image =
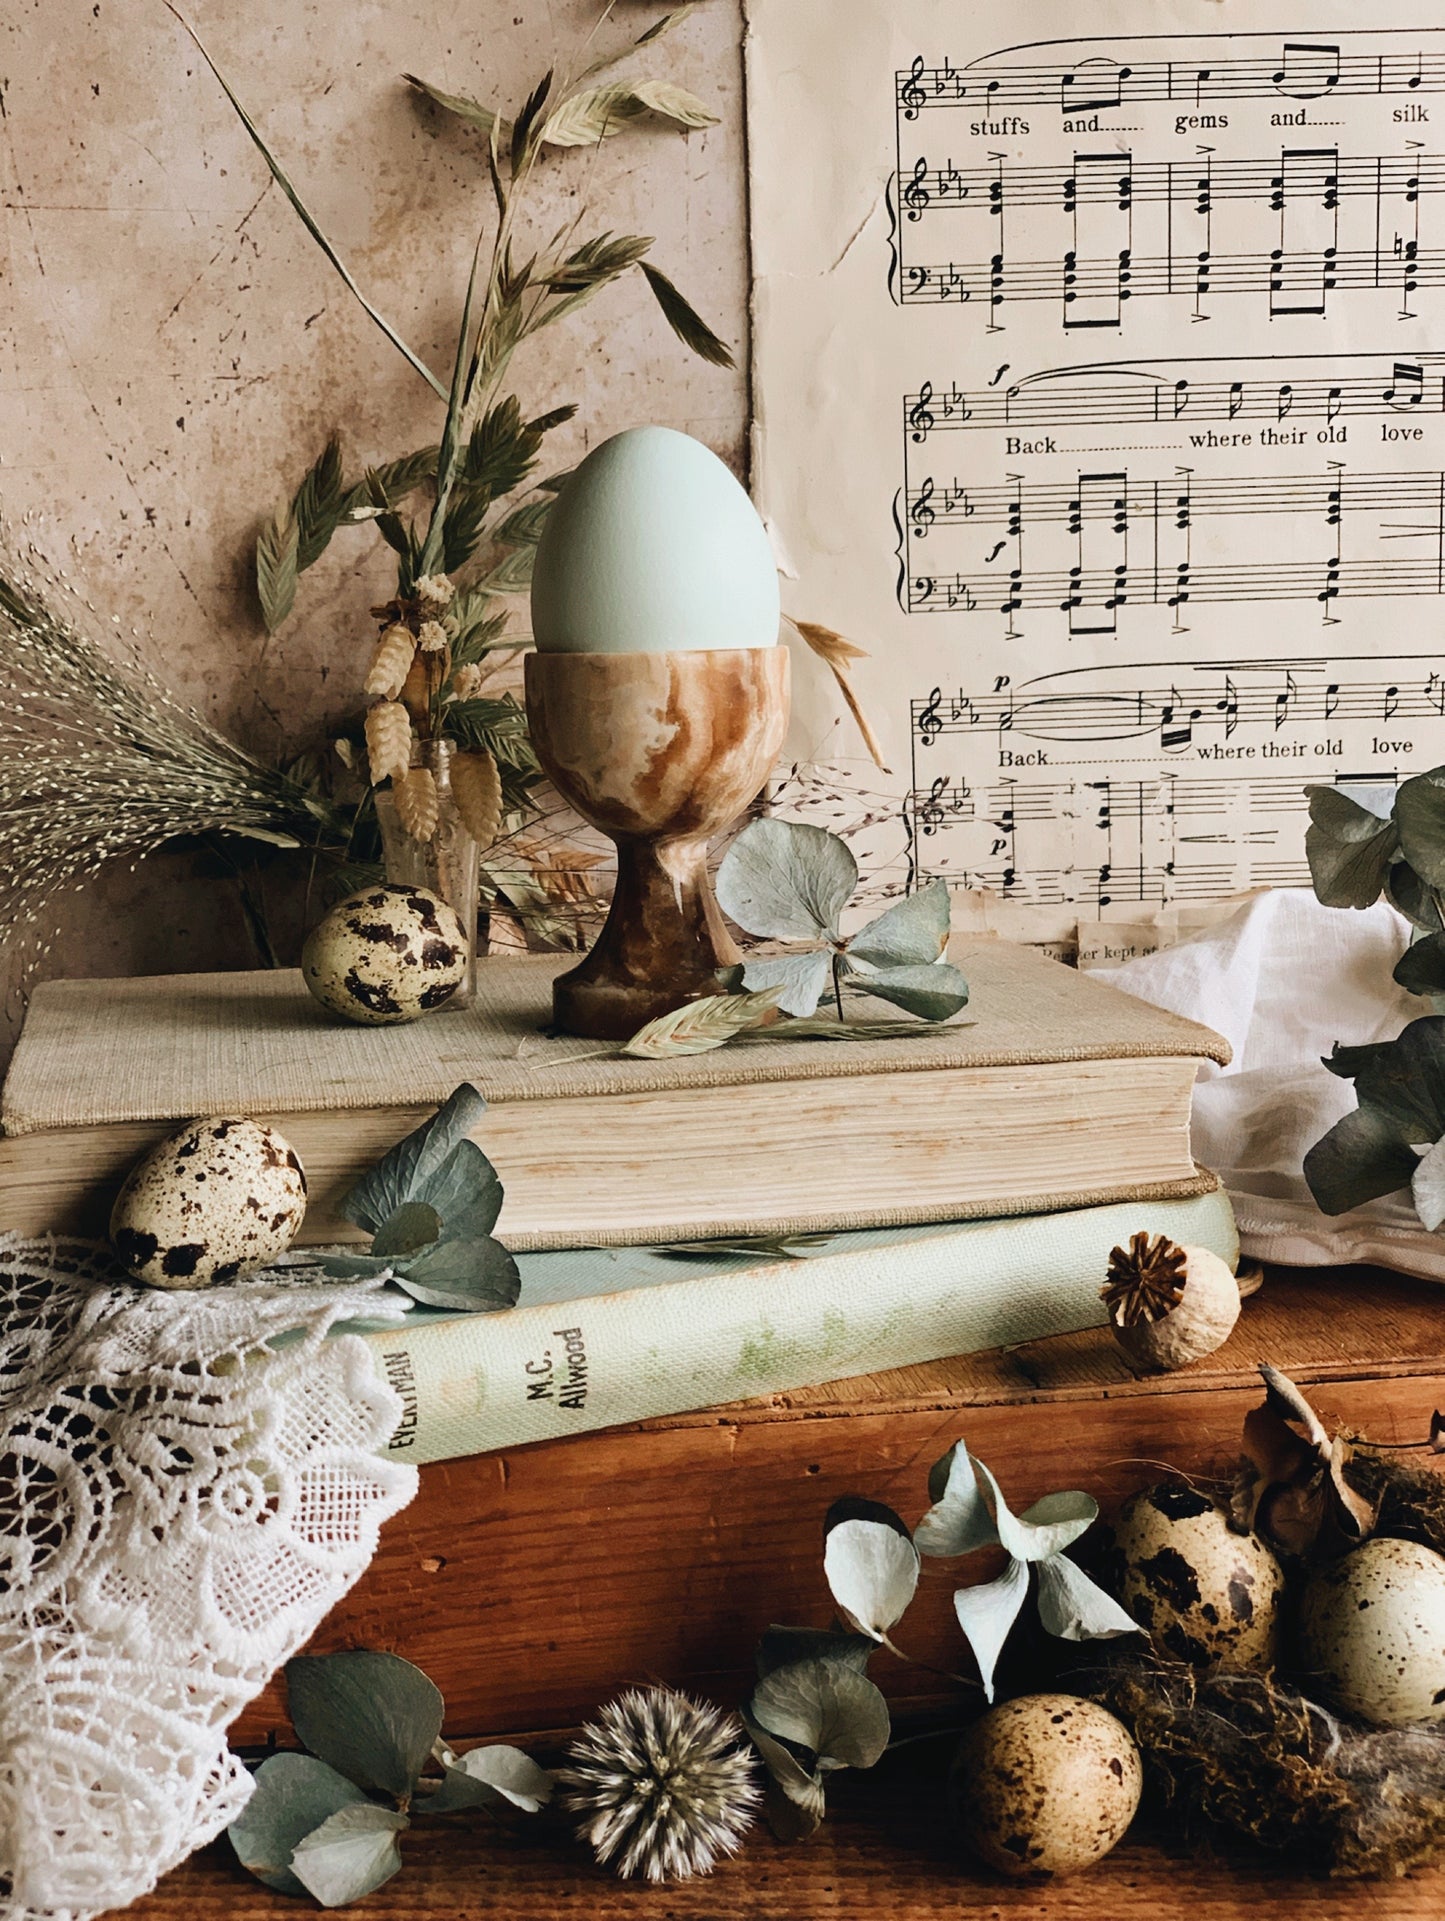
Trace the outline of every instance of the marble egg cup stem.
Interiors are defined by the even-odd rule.
[[[707,843],[739,817],[760,792],[781,750],[789,713],[789,652],[777,645],[769,648],[622,654],[530,653],[525,660],[529,728],[540,761],[559,791],[578,813],[614,841],[618,856],[618,880],[607,922],[588,956],[554,983],[554,1020],[561,1031],[591,1038],[625,1041],[647,1022],[694,999],[722,991],[718,973],[742,958],[725,927],[707,872]]]

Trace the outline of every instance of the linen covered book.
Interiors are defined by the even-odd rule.
[[[1141,1231],[1213,1250],[1234,1269],[1239,1247],[1229,1198],[1219,1188],[1192,1198],[1116,1205],[954,1225],[870,1230],[828,1238],[814,1251],[789,1258],[699,1249],[691,1258],[632,1247],[522,1253],[519,1303],[506,1313],[460,1315],[412,1307],[404,1325],[369,1334],[381,1370],[402,1401],[402,1418],[388,1446],[394,1457],[422,1463],[509,1447],[1081,1330],[1106,1322],[1101,1286],[1113,1247]]]
[[[357,1238],[337,1207],[356,1178],[466,1080],[489,1102],[476,1136],[507,1190],[498,1232],[513,1248],[650,1243],[745,1234],[853,1229],[1189,1196],[1212,1186],[1189,1155],[1190,1093],[1200,1060],[1227,1061],[1228,1043],[1210,1030],[1104,986],[1028,949],[989,940],[957,949],[973,995],[961,1021],[892,1038],[845,1041],[746,1039],[705,1055],[638,1061],[595,1042],[547,1036],[552,978],[571,957],[496,958],[482,964],[475,1006],[403,1026],[366,1028],[341,1024],[312,1001],[295,970],[42,984],[35,992],[0,1104],[0,1230],[103,1232],[114,1191],[135,1159],[185,1119],[236,1113],[278,1125],[299,1153],[310,1183],[304,1243]]]

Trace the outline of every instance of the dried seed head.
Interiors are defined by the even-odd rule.
[[[424,611],[430,613],[440,613],[451,603],[455,589],[446,574],[427,574],[417,579],[413,591],[414,597]]]
[[[755,1760],[736,1719],[671,1689],[631,1690],[608,1704],[568,1749],[569,1766],[558,1773],[565,1807],[579,1817],[578,1832],[603,1864],[613,1864],[621,1877],[641,1875],[654,1883],[709,1873],[719,1857],[735,1853],[760,1801]]]
[[[435,779],[429,768],[414,767],[393,778],[392,792],[398,816],[405,831],[418,842],[429,842],[436,831],[439,819],[439,799]]]
[[[1153,1322],[1162,1318],[1182,1300],[1187,1259],[1184,1249],[1161,1235],[1152,1240],[1145,1231],[1132,1236],[1128,1250],[1117,1246],[1111,1252],[1106,1285],[1100,1295],[1117,1325],[1132,1327],[1143,1321]]]
[[[385,627],[380,636],[372,662],[364,683],[364,692],[391,701],[396,700],[404,686],[416,652],[416,641],[409,629],[397,622]]]
[[[421,622],[417,637],[417,646],[422,653],[439,653],[447,647],[447,635],[445,627],[438,620],[430,619]]]
[[[469,700],[475,698],[480,690],[483,678],[482,669],[479,663],[469,662],[456,669],[452,679],[452,690],[457,700]]]
[[[408,771],[411,750],[411,723],[405,708],[393,702],[383,702],[369,709],[365,719],[365,731],[371,779],[374,786],[389,777],[396,778]]]
[[[456,753],[452,759],[450,774],[452,792],[460,818],[468,833],[482,850],[492,847],[501,827],[503,803],[501,779],[496,760],[489,750],[478,752]]]
[[[1148,1370],[1165,1371],[1183,1367],[1212,1353],[1228,1338],[1240,1314],[1241,1296],[1232,1266],[1209,1248],[1176,1245],[1161,1236],[1151,1244],[1146,1233],[1133,1236],[1129,1251],[1113,1249],[1107,1285],[1100,1291],[1109,1311],[1116,1340],[1132,1362]]]

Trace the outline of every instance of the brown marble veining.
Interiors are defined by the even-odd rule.
[[[627,1039],[651,1018],[719,989],[718,971],[740,960],[714,899],[706,868],[708,842],[736,819],[759,792],[782,746],[789,708],[789,654],[778,648],[631,654],[531,654],[525,660],[528,721],[540,759],[561,793],[579,813],[612,838],[618,849],[618,882],[607,922],[588,957],[554,984],[554,1012],[563,1031],[602,1039]]]

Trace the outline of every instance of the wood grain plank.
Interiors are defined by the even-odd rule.
[[[320,1629],[312,1648],[389,1647],[424,1666],[443,1689],[456,1737],[571,1727],[621,1684],[657,1678],[734,1702],[747,1692],[757,1634],[772,1620],[825,1624],[832,1613],[820,1560],[822,1518],[834,1498],[859,1491],[894,1505],[911,1524],[924,1508],[926,1468],[960,1435],[991,1465],[1019,1504],[1061,1487],[1084,1486],[1107,1506],[1144,1482],[1161,1462],[1196,1473],[1230,1473],[1245,1412],[1261,1397],[1256,1362],[1267,1358],[1312,1386],[1323,1415],[1394,1445],[1424,1443],[1433,1407],[1445,1403],[1445,1299],[1436,1288],[1391,1277],[1275,1275],[1246,1310],[1234,1340],[1200,1369],[1147,1382],[1130,1375],[1104,1331],[1035,1345],[1028,1356],[974,1356],[854,1383],[427,1467],[417,1501],[390,1524],[372,1568]],[[904,1630],[905,1646],[935,1665],[953,1666],[960,1646],[950,1599],[955,1573],[929,1565]],[[882,1658],[877,1679],[904,1712],[938,1701],[938,1682]],[[288,1733],[281,1687],[274,1686],[236,1724],[237,1742],[260,1744]]]
[[[1011,1921],[1241,1921],[1420,1921],[1445,1912],[1445,1871],[1430,1871],[1388,1883],[1330,1882],[1300,1877],[1260,1858],[1189,1856],[1153,1837],[1132,1838],[1096,1867],[1071,1879],[1039,1885],[1006,1883],[959,1854],[949,1833],[943,1794],[947,1748],[926,1766],[904,1753],[885,1760],[870,1776],[836,1777],[829,1821],[807,1844],[784,1848],[762,1830],[751,1836],[743,1852],[706,1879],[653,1890],[619,1882],[593,1865],[553,1811],[514,1831],[462,1826],[414,1831],[404,1838],[405,1870],[364,1904],[372,1921],[458,1921],[483,1916],[504,1921],[750,1921],[956,1921],[961,1914]],[[124,1911],[129,1921],[293,1921],[307,1910],[245,1877],[223,1845],[205,1851],[167,1878],[153,1895]]]

